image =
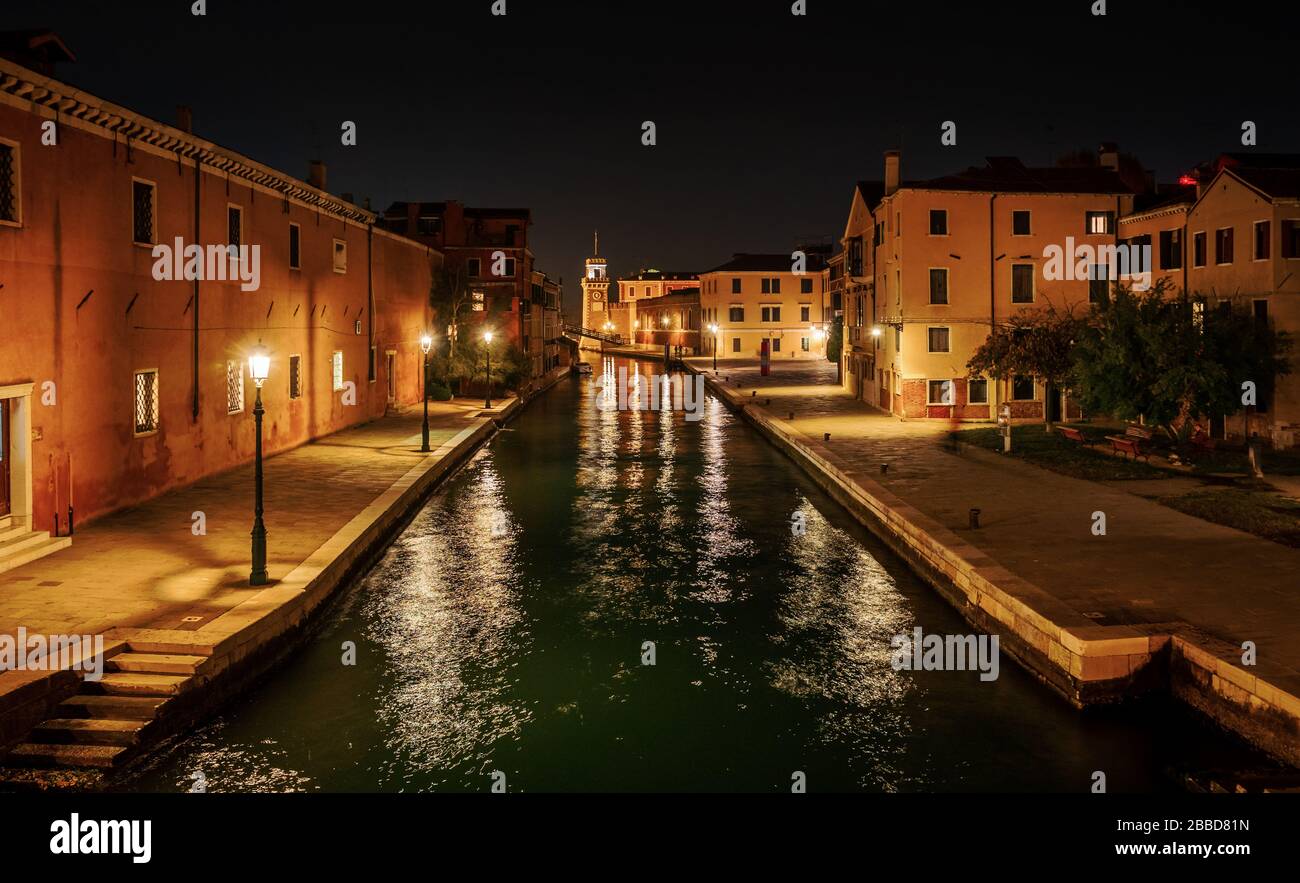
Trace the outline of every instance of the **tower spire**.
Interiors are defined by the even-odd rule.
[[[594,242],[594,247],[593,256],[599,256],[599,241],[598,230],[593,230]]]

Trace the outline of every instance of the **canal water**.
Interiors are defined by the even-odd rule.
[[[971,630],[951,608],[789,462],[710,396],[697,422],[680,412],[601,410],[592,377],[565,380],[535,402],[433,496],[368,574],[333,605],[311,643],[240,701],[126,785],[136,790],[280,791],[489,791],[496,780],[512,791],[789,791],[800,772],[809,791],[1088,791],[1098,770],[1112,792],[1172,789],[1171,771],[1249,765],[1256,758],[1168,700],[1079,713],[1004,657],[996,681],[982,681],[978,672],[907,672],[892,668],[890,638],[919,626],[927,633],[964,634]],[[617,362],[645,375],[656,365]],[[343,664],[348,641],[355,645],[355,665]]]

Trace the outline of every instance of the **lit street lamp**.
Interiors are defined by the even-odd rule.
[[[255,514],[252,532],[252,564],[249,585],[259,586],[268,583],[266,537],[266,531],[263,521],[263,486],[262,429],[264,410],[261,397],[261,389],[269,374],[270,358],[260,346],[249,357],[250,374],[256,386],[254,413],[256,429],[255,442]]]
[[[493,334],[490,330],[483,331],[483,338],[485,342],[486,370],[486,386],[485,409],[492,409],[491,394],[490,344],[492,340]]]
[[[420,338],[420,345],[423,356],[423,378],[422,387],[423,409],[422,441],[421,452],[430,452],[428,410],[427,380],[428,376],[428,357],[432,344],[432,336],[427,334]]]
[[[713,370],[716,376],[717,370],[717,355],[719,326],[715,323],[711,323],[708,327],[714,338],[712,347],[713,353]]]

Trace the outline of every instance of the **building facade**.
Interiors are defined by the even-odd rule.
[[[0,425],[4,454],[4,515],[15,524],[50,532],[74,508],[78,522],[136,503],[252,459],[254,451],[253,388],[248,369],[249,355],[259,348],[271,356],[270,375],[263,389],[265,450],[269,455],[383,414],[388,407],[418,401],[421,388],[420,336],[429,328],[426,292],[442,256],[437,250],[378,228],[373,214],[325,191],[322,165],[311,184],[193,135],[187,122],[167,125],[6,60],[0,60],[0,278],[9,333],[0,341]]]
[[[758,358],[765,346],[773,360],[825,358],[830,317],[825,301],[827,278],[824,254],[809,254],[801,271],[796,271],[795,261],[790,254],[737,254],[724,264],[699,275],[702,329],[717,325],[716,335],[707,330],[700,354],[711,354],[716,346],[719,358]]]

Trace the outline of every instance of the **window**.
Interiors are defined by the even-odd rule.
[[[1194,233],[1193,238],[1193,267],[1204,267],[1206,259],[1206,235],[1204,231]]]
[[[373,346],[369,346],[368,361],[368,382],[376,382],[377,376],[377,347]],[[527,349],[525,344],[525,350]]]
[[[983,378],[970,378],[968,381],[968,394],[967,398],[969,404],[988,404],[988,389],[987,380]]]
[[[948,270],[944,268],[931,268],[929,272],[929,304],[948,304]]]
[[[15,143],[0,140],[0,222],[16,225],[21,221],[20,175],[19,146]]]
[[[804,352],[808,352],[810,348],[809,342],[809,338],[805,337],[801,337],[801,348]]]
[[[503,272],[499,276],[503,278],[514,278],[516,274],[516,258],[505,258],[504,262]],[[651,291],[647,286],[647,296]],[[497,275],[495,268],[495,261],[494,264],[494,275]]]
[[[485,310],[485,293],[481,290],[475,290],[471,292],[471,310],[474,312],[480,312]],[[602,307],[603,305],[596,303],[592,307]]]
[[[227,245],[237,247],[242,244],[243,239],[242,208],[235,205],[228,205],[227,241]]]
[[[1112,234],[1114,229],[1114,213],[1106,211],[1088,211],[1086,215],[1086,225],[1085,234],[1090,235],[1105,235]]]
[[[811,308],[810,305],[800,305],[800,322],[810,322],[810,312]]]
[[[736,353],[741,352],[741,338],[732,338],[732,351]]]
[[[780,322],[780,306],[761,306],[761,321],[766,322]]]
[[[800,292],[803,294],[809,294],[813,293],[813,280],[810,278],[800,278]]]
[[[771,338],[771,346],[772,352],[781,352],[781,338]]]
[[[928,329],[928,352],[933,353],[945,353],[950,351],[950,329],[947,327],[932,327]]]
[[[1034,299],[1034,266],[1030,264],[1012,264],[1012,303],[1032,303]]]
[[[731,305],[729,308],[729,322],[738,323],[744,322],[744,307],[739,305]]]
[[[731,292],[737,294],[741,293],[741,279],[738,277],[733,277],[731,281]]]
[[[1027,210],[1018,210],[1012,212],[1012,235],[1023,236],[1031,235],[1031,212]]]
[[[1215,250],[1216,264],[1223,265],[1233,263],[1233,228],[1228,227],[1216,230]]]
[[[764,294],[777,294],[781,293],[780,284],[780,278],[770,278],[764,277],[761,281],[761,292]]]
[[[1281,239],[1282,257],[1289,259],[1295,259],[1300,258],[1300,221],[1289,219],[1281,222]]]
[[[1160,264],[1160,269],[1178,269],[1182,267],[1182,232],[1179,228],[1159,232]]]
[[[154,241],[154,219],[156,207],[156,199],[155,184],[133,178],[133,238],[135,243],[152,245]]]
[[[333,266],[334,272],[342,274],[346,273],[347,265],[347,243],[339,239],[333,239]]]
[[[479,258],[471,258],[467,260],[467,274],[469,278],[478,278],[481,274],[481,262]]]
[[[158,374],[156,370],[134,372],[134,435],[139,436],[156,432],[159,424],[159,407]]]
[[[929,211],[929,234],[933,236],[946,236],[948,233],[947,214],[946,210],[932,210]]]
[[[302,397],[301,355],[294,354],[289,357],[288,375],[289,383],[289,399],[296,399]]]
[[[1094,264],[1089,266],[1088,284],[1089,302],[1095,304],[1107,303],[1109,282],[1109,267],[1105,264]]]
[[[1254,260],[1266,260],[1270,257],[1271,235],[1271,221],[1260,221],[1254,223]]]
[[[929,380],[928,385],[928,396],[927,403],[931,405],[950,405],[954,404],[953,389],[953,384],[951,380]]]
[[[332,391],[339,391],[343,389],[343,353],[340,351],[334,351],[332,355]]]
[[[300,225],[294,223],[290,223],[289,228],[289,267],[292,269],[301,269],[301,255],[300,244],[301,234]]]
[[[1013,380],[1012,385],[1012,399],[1018,401],[1032,401],[1035,397],[1035,385],[1032,377],[1023,375],[1016,375]]]
[[[895,353],[901,353],[902,331],[901,326],[894,326],[895,334]]]
[[[244,386],[242,368],[244,364],[240,361],[226,361],[227,409],[228,414],[241,413],[244,409]]]

